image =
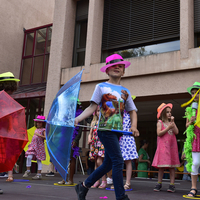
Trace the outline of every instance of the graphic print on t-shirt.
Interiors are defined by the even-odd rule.
[[[122,88],[120,87],[101,87],[102,91],[101,108],[101,114],[100,118],[99,127],[109,129],[123,130],[123,114],[125,106],[125,102],[127,99],[129,94],[128,93],[126,90],[122,90]]]

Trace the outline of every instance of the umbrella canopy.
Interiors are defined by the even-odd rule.
[[[9,95],[6,92],[2,91],[0,93],[0,172],[3,172],[12,170],[19,157],[25,146],[28,141],[27,130],[26,126],[25,113],[25,108],[22,106],[17,102]]]
[[[83,70],[82,70],[71,79],[60,89],[55,98],[53,102],[46,121],[46,137],[47,145],[49,153],[51,160],[56,168],[59,172],[63,179],[66,180],[67,176],[67,172],[70,159],[70,156],[72,137],[74,129],[74,122],[78,97],[80,88],[81,78]]]
[[[32,138],[36,129],[36,128],[34,125],[33,127],[27,130],[28,136],[28,141],[29,141],[24,148],[25,153],[28,149],[28,147],[32,140]],[[40,161],[43,163],[41,164],[49,165],[50,163],[50,157],[48,152],[47,143],[46,145],[46,141],[45,139],[44,143],[46,158],[47,159]],[[32,162],[37,162],[36,160],[32,160]]]

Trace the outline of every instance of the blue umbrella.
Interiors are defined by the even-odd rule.
[[[47,145],[51,160],[54,165],[64,180],[66,180],[68,167],[70,160],[71,142],[74,129],[74,122],[78,97],[80,88],[81,78],[83,70],[82,70],[71,79],[60,89],[55,98],[50,109],[46,122],[46,137]]]

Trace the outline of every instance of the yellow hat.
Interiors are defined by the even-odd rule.
[[[19,82],[20,80],[15,78],[13,74],[14,73],[9,72],[5,72],[5,73],[0,74],[0,82],[3,81],[14,81]]]

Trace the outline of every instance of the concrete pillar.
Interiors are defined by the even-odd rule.
[[[45,104],[44,115],[47,117],[49,110],[57,92],[59,91],[60,87],[61,76],[61,72],[62,68],[70,68],[72,64],[73,49],[74,35],[75,24],[76,8],[76,1],[74,0],[56,0],[55,2],[55,6],[53,24],[52,34],[51,47],[49,65],[47,83],[46,95],[45,100]]]
[[[190,48],[194,48],[194,1],[192,0],[180,0],[180,45],[181,59],[188,58],[189,56],[189,50]]]
[[[90,65],[93,64],[100,63],[101,57],[102,34],[103,24],[104,1],[105,0],[89,0],[89,8],[87,34],[86,46],[85,61],[85,68],[84,72],[86,73],[89,72],[90,68]]]

